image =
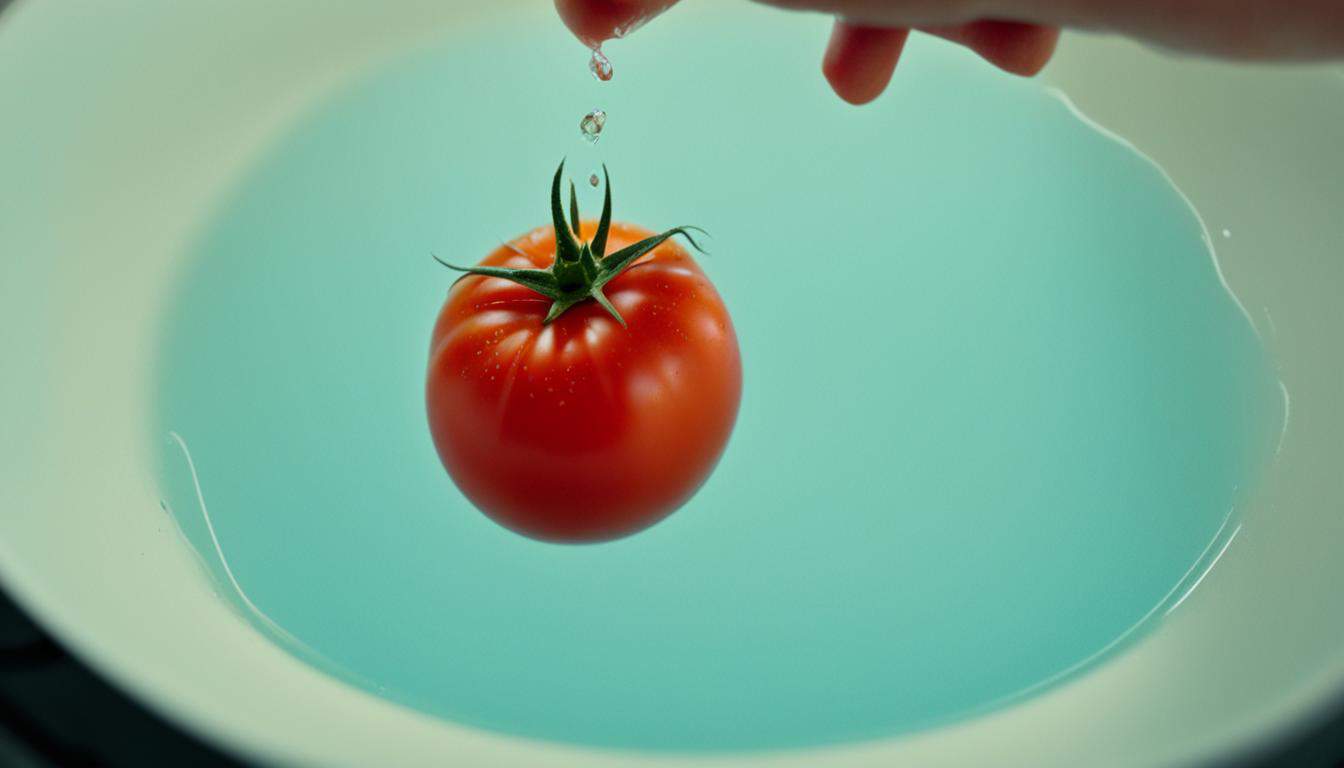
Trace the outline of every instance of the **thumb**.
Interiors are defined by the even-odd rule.
[[[678,0],[555,0],[556,8],[567,27],[586,45],[594,47],[608,39],[623,37],[674,4]]]

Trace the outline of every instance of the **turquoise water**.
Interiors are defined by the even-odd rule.
[[[815,70],[816,27],[767,15],[745,61],[737,26],[711,27],[694,39],[671,20],[612,50],[616,80],[594,83],[583,52],[554,25],[484,32],[417,52],[333,97],[276,140],[203,227],[162,332],[158,435],[177,432],[189,447],[220,546],[249,599],[291,637],[259,624],[309,660],[384,696],[464,724],[545,739],[652,750],[734,750],[824,744],[892,735],[978,712],[1061,678],[1118,649],[1183,594],[1228,535],[1238,503],[1278,436],[1278,386],[1246,319],[1221,285],[1197,218],[1157,169],[1032,84],[1005,78],[943,45],[915,43],[893,91],[878,106],[854,111],[827,94]],[[735,316],[746,368],[740,422],[718,471],[685,509],[627,541],[584,547],[544,545],[504,531],[471,508],[441,470],[424,423],[422,392],[429,330],[451,278],[429,255],[465,262],[546,220],[548,176],[565,153],[578,180],[602,159],[612,167],[617,216],[655,228],[695,222],[715,234],[704,263]],[[209,569],[227,585],[182,451],[164,440],[164,498]],[[596,106],[611,117],[596,151],[578,139],[577,119]],[[579,185],[590,211],[599,193]]]

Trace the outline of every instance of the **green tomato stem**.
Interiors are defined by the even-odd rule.
[[[610,228],[612,201],[609,176],[605,165],[606,188],[601,218],[591,243],[576,241],[582,235],[575,185],[570,185],[570,222],[565,221],[561,192],[564,164],[563,160],[554,176],[551,193],[551,205],[556,244],[556,259],[547,269],[517,269],[485,266],[461,267],[434,257],[443,266],[464,273],[461,279],[469,275],[495,277],[512,281],[551,299],[552,304],[542,324],[549,324],[573,306],[589,300],[597,302],[624,328],[625,320],[603,292],[603,287],[643,256],[674,236],[681,235],[696,251],[705,252],[689,232],[705,234],[704,230],[690,226],[677,227],[640,241],[609,255],[605,253]]]

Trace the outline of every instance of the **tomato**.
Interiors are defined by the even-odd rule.
[[[658,235],[635,225],[610,223],[610,184],[601,221],[566,225],[558,196],[562,166],[552,186],[553,225],[539,228],[492,252],[475,267],[452,287],[433,328],[426,397],[430,432],[444,467],[463,493],[489,517],[520,534],[547,541],[594,542],[626,536],[658,522],[691,498],[714,468],[732,431],[740,400],[742,371],[738,346],[729,314],[717,291],[688,252],[669,238],[679,234],[696,243],[683,228]],[[579,220],[571,186],[572,220]]]

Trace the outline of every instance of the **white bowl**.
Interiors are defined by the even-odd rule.
[[[1344,77],[1336,70],[1252,68],[1174,59],[1113,40],[1069,37],[1045,78],[1063,88],[1086,114],[1129,140],[1164,166],[1206,219],[1225,276],[1271,348],[1291,399],[1290,423],[1277,465],[1216,568],[1153,634],[1093,672],[1007,709],[906,738],[815,750],[709,759],[602,752],[511,738],[440,721],[358,691],[305,665],[268,641],[220,600],[169,516],[161,511],[148,439],[155,324],[200,215],[257,151],[317,98],[388,57],[429,40],[468,34],[473,23],[498,14],[550,14],[550,3],[389,0],[377,4],[236,0],[224,4],[129,0],[74,4],[25,1],[0,16],[0,401],[0,576],[19,601],[84,660],[166,716],[223,747],[265,762],[325,765],[630,765],[638,763],[740,765],[1187,765],[1248,754],[1313,723],[1344,691],[1344,407],[1344,314],[1337,300],[1344,286]],[[755,11],[688,5],[678,16]]]

